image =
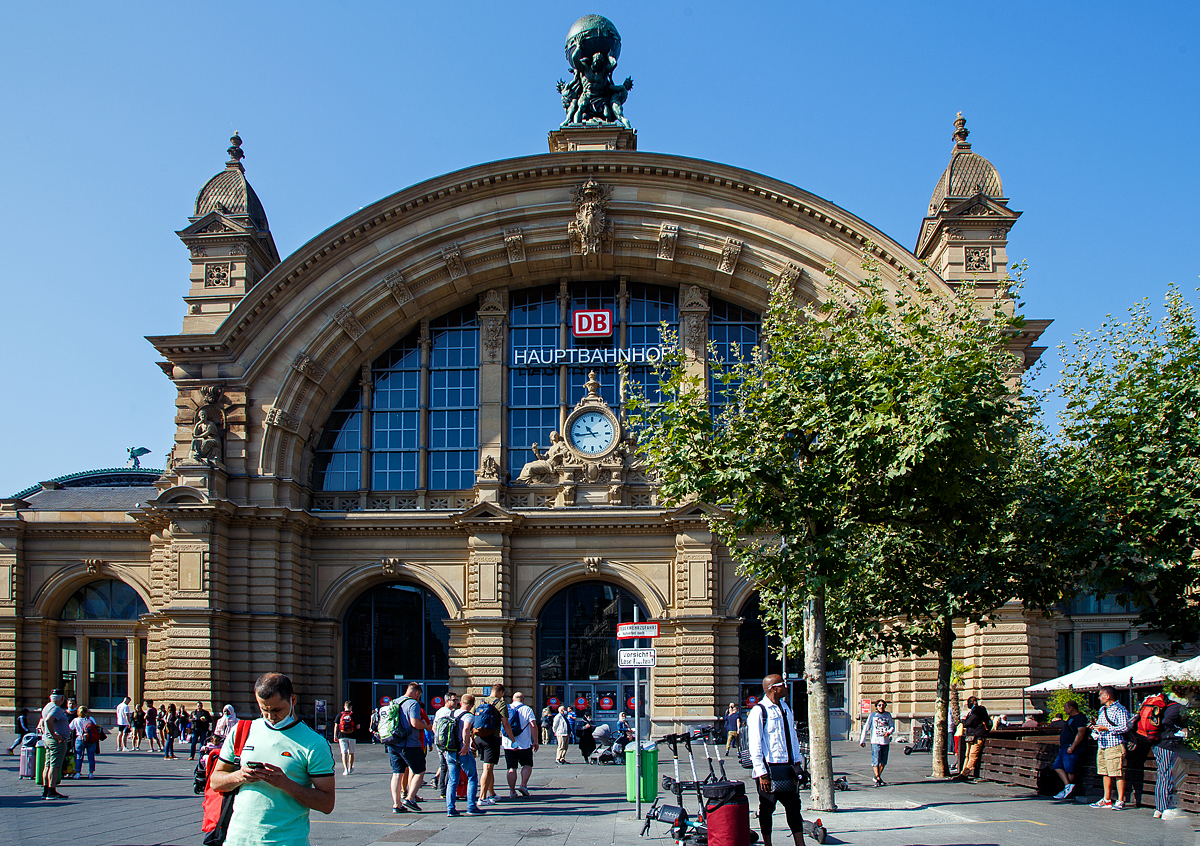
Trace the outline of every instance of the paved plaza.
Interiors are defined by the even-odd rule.
[[[839,813],[822,815],[829,832],[828,842],[879,846],[973,844],[1069,844],[1073,846],[1198,846],[1198,816],[1164,822],[1152,819],[1150,809],[1096,811],[1083,804],[1056,803],[1019,788],[983,782],[970,785],[927,780],[929,756],[894,754],[886,774],[888,787],[872,788],[868,752],[849,742],[835,743],[835,771],[848,776],[852,790],[837,793]],[[625,802],[622,766],[554,765],[552,754],[542,753],[530,783],[533,799],[492,805],[486,816],[449,819],[433,788],[422,788],[424,814],[392,815],[387,794],[388,770],[381,746],[360,746],[356,770],[350,777],[337,776],[337,806],[332,816],[312,815],[312,846],[327,844],[422,843],[432,846],[614,846],[637,846],[641,827],[631,804]],[[111,738],[98,764],[98,779],[65,781],[60,790],[71,798],[63,802],[42,802],[38,785],[17,778],[17,757],[0,757],[0,842],[6,846],[43,846],[60,843],[80,846],[200,846],[200,799],[192,793],[192,765],[184,758],[170,762],[149,753],[113,753]],[[670,846],[664,826],[654,822],[645,846]],[[732,758],[725,760],[735,778],[743,773]],[[659,764],[663,774],[672,772],[669,755]],[[786,829],[781,810],[775,822],[776,831]],[[777,837],[775,846],[791,846]],[[708,769],[700,758],[701,774]]]

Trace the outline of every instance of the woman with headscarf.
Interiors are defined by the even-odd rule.
[[[226,736],[231,732],[235,731],[239,721],[234,708],[230,703],[223,707],[221,716],[217,721],[214,727],[214,741],[218,746],[222,744]]]

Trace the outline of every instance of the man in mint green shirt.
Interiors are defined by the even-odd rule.
[[[296,718],[294,712],[296,700],[290,679],[280,673],[268,673],[259,677],[255,685],[255,694],[262,718],[253,721],[240,756],[234,755],[235,733],[231,731],[226,738],[210,781],[213,788],[221,793],[239,788],[224,846],[308,846],[310,808],[330,815],[335,805],[334,761],[328,741]]]

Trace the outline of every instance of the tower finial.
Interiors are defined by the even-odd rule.
[[[236,130],[230,139],[231,145],[227,150],[230,158],[226,165],[236,165],[241,168],[240,161],[246,155],[241,149],[242,140]]]
[[[967,138],[970,132],[966,127],[966,121],[960,110],[955,121],[955,130],[953,137],[958,147],[971,148]]]

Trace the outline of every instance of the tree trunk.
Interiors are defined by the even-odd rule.
[[[810,810],[825,812],[837,811],[834,795],[831,738],[826,671],[826,633],[825,590],[823,586],[817,586],[805,605],[804,623],[805,675],[807,681],[811,787]]]
[[[955,638],[952,620],[947,620],[942,624],[938,654],[937,692],[932,750],[932,778],[946,778],[950,776],[947,757],[948,721],[951,670],[952,670],[953,645]]]

